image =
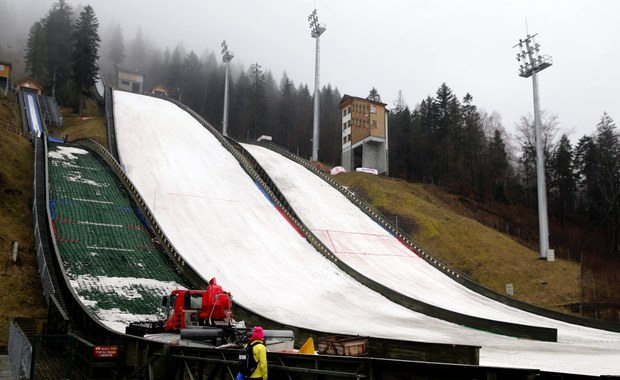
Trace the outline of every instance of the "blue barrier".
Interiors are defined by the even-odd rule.
[[[62,144],[66,143],[65,142],[65,139],[61,138],[59,138],[48,136],[48,141],[51,142]]]
[[[54,200],[50,200],[49,202],[50,216],[52,220],[54,220],[56,219],[55,214],[55,202]]]

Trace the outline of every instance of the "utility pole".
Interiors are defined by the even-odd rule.
[[[538,83],[537,73],[552,65],[552,61],[551,57],[539,54],[540,45],[535,42],[534,38],[537,34],[531,36],[528,34],[526,40],[521,40],[513,47],[518,47],[520,51],[517,55],[517,60],[523,64],[520,64],[519,75],[525,78],[532,77],[533,87],[534,111],[534,117],[536,140],[537,185],[539,224],[540,246],[540,259],[554,260],[553,256],[548,257],[549,247],[549,234],[545,172],[544,155],[542,137],[542,131],[539,102]]]
[[[229,52],[227,44],[225,40],[221,43],[222,51],[222,59],[225,64],[225,86],[224,99],[223,122],[223,129],[222,134],[227,137],[228,117],[228,100],[229,96],[228,92],[229,86],[229,62],[233,59],[234,55],[232,52]]]
[[[326,29],[325,25],[319,24],[316,8],[307,18],[310,23],[311,35],[316,41],[315,62],[314,107],[313,127],[312,150],[312,154],[311,161],[318,161],[319,139],[319,64],[320,42],[320,36]]]

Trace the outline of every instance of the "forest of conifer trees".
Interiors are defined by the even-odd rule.
[[[411,108],[401,95],[389,107],[389,176],[436,185],[455,193],[484,203],[507,204],[536,209],[535,147],[533,123],[530,116],[523,116],[515,136],[509,135],[501,124],[501,115],[481,111],[476,105],[472,94],[456,95],[446,83],[441,83],[433,96],[422,99]],[[44,17],[30,27],[25,56],[27,72],[47,87],[62,105],[79,106],[79,98],[99,68],[109,83],[114,83],[116,70],[122,68],[145,74],[145,89],[161,83],[168,88],[170,96],[186,104],[221,130],[223,108],[225,67],[215,52],[206,47],[203,52],[186,51],[181,44],[173,48],[157,46],[138,30],[129,40],[118,24],[106,31],[99,46],[98,22],[92,7],[74,10],[63,0],[58,0]],[[606,112],[602,115],[594,133],[572,142],[558,124],[556,115],[546,111],[543,116],[544,153],[550,216],[553,226],[550,238],[551,246],[571,245],[561,230],[568,224],[578,224],[602,239],[592,239],[586,252],[620,256],[620,146],[615,122]],[[313,97],[307,84],[295,82],[285,74],[277,80],[270,70],[257,62],[247,68],[233,64],[230,85],[229,136],[239,139],[253,139],[263,135],[272,136],[273,142],[303,157],[309,158],[312,147]],[[319,161],[329,165],[339,165],[341,148],[341,116],[337,106],[343,94],[328,83],[320,89],[320,140]],[[381,99],[374,86],[367,96]]]

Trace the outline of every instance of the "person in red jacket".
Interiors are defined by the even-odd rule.
[[[255,360],[257,364],[257,368],[255,370],[250,376],[251,379],[259,379],[268,380],[267,353],[266,347],[264,344],[264,329],[260,326],[255,326],[252,334],[249,339],[249,344],[258,343],[253,345],[252,349]]]

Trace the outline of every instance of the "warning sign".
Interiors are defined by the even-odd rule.
[[[95,346],[93,349],[93,358],[98,359],[114,359],[118,357],[118,346]]]

